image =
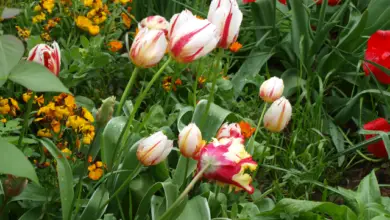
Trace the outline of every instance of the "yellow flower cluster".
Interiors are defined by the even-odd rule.
[[[33,103],[38,105],[40,108],[44,103],[44,99],[43,95],[39,96],[39,97],[35,95]],[[26,103],[30,100],[32,93],[33,92],[27,92],[22,95],[23,102],[24,101]]]
[[[92,141],[95,135],[95,128],[93,125],[94,119],[92,115],[88,110],[83,107],[77,108],[74,97],[68,94],[63,93],[58,96],[55,96],[51,102],[47,105],[40,108],[37,113],[38,117],[35,121],[49,126],[39,130],[37,135],[43,137],[52,137],[53,133],[59,134],[61,130],[61,125],[64,124],[68,127],[70,127],[77,133],[81,133],[83,137],[83,144],[91,144]]]
[[[15,26],[16,30],[17,30],[18,34],[21,38],[25,39],[29,38],[29,35],[30,37],[31,31],[30,30],[26,28],[22,28],[19,26]]]
[[[0,97],[0,114],[5,115],[10,114],[8,115],[15,116],[16,116],[16,111],[20,111],[20,109],[18,103],[15,99],[11,98],[4,98]]]
[[[83,3],[85,7],[89,7],[91,8],[89,12],[88,11],[87,16],[78,16],[76,19],[76,25],[81,29],[85,31],[88,31],[91,35],[95,35],[99,34],[100,30],[100,29],[99,25],[106,21],[107,17],[109,13],[107,4],[103,4],[102,0],[83,0]]]
[[[42,12],[41,13],[37,15],[32,18],[32,23],[34,24],[39,23],[45,20],[46,20],[46,14]]]
[[[88,167],[89,172],[88,177],[93,180],[99,180],[103,174],[103,170],[104,164],[100,161],[98,161]]]

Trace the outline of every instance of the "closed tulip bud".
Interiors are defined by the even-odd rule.
[[[241,129],[238,123],[234,123],[228,124],[229,123],[224,123],[220,128],[217,133],[216,137],[218,140],[224,138],[229,138],[233,137],[238,138],[243,138],[242,134],[241,133]]]
[[[283,130],[287,125],[289,122],[291,118],[292,112],[292,108],[290,103],[286,98],[282,97],[280,98],[274,102],[272,104],[265,114],[264,117],[264,127],[268,130],[272,132],[279,132]]]
[[[60,50],[59,46],[57,42],[53,42],[52,47],[48,45],[44,44],[39,44],[34,47],[29,53],[27,60],[35,62],[40,64],[44,66],[51,71],[54,75],[58,76],[59,72],[60,72],[61,56]]]
[[[162,131],[160,131],[155,133],[147,138],[143,139],[140,143],[137,150],[137,157],[138,159],[143,165],[148,166],[156,165],[166,159],[173,147],[173,141],[168,139],[169,138],[165,135],[164,135]]]
[[[203,146],[203,141],[201,132],[197,125],[193,123],[192,123],[188,125],[179,133],[178,143],[180,151],[185,157],[192,158],[196,158],[199,152]]]
[[[130,50],[130,58],[136,66],[144,68],[148,68],[158,64],[165,54],[167,46],[167,43],[164,32],[160,30],[150,30],[145,28],[140,30],[140,31],[135,38]]]
[[[283,80],[277,77],[273,77],[269,79],[262,83],[259,94],[260,98],[267,102],[271,103],[278,99],[282,96],[284,88],[284,85]]]
[[[145,28],[157,30],[162,30],[165,34],[166,35],[168,34],[169,24],[169,23],[164,17],[157,15],[153,16],[150,16],[146,18],[143,19],[139,24],[139,29]]]
[[[219,40],[219,35],[216,26],[207,20],[197,19],[189,10],[185,10],[179,14],[174,15],[170,21],[169,40],[169,49],[172,56],[176,61],[183,63],[188,63],[206,55],[212,51],[216,46]]]
[[[102,105],[101,106],[98,110],[96,114],[96,120],[98,124],[100,127],[104,127],[112,117],[114,110],[115,103],[116,101],[116,97],[114,96],[112,96],[102,101]]]
[[[213,0],[211,3],[208,14],[208,20],[216,26],[220,35],[220,40],[217,47],[225,48],[229,48],[231,44],[237,40],[239,33],[240,26],[243,19],[243,15],[238,6],[236,0]]]

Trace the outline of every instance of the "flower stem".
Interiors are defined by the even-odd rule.
[[[186,164],[184,174],[183,185],[186,185],[187,183],[187,175],[190,159],[189,158],[185,158],[186,160]]]
[[[248,151],[252,154],[253,154],[254,148],[253,150],[254,146],[254,143],[258,132],[260,128],[260,126],[263,120],[266,110],[268,106],[268,103],[265,103],[263,107],[263,109],[261,115],[257,124],[257,126],[253,137],[250,142]]]
[[[105,201],[101,207],[100,205],[100,209],[102,209],[119,194],[123,189],[127,187],[127,186],[135,177],[139,172],[142,167],[142,165],[140,162],[137,166],[128,177],[123,183],[112,195],[106,202]]]
[[[22,143],[24,136],[27,131],[28,127],[29,116],[31,112],[32,108],[33,101],[35,96],[35,92],[32,92],[31,95],[30,99],[28,101],[27,105],[27,109],[24,116],[24,122],[22,131],[19,137],[18,143],[18,147],[21,148]],[[24,150],[24,147],[21,149]]]
[[[192,188],[193,188],[196,183],[203,175],[205,171],[209,168],[210,164],[208,164],[202,168],[197,174],[194,178],[187,186],[181,194],[176,200],[168,209],[159,219],[160,220],[164,220],[169,219],[169,218],[171,214],[175,209],[182,201],[188,194]]]
[[[139,68],[135,67],[132,73],[130,80],[129,80],[124,92],[122,95],[120,102],[116,110],[115,115],[115,116],[119,116],[123,106],[130,92],[135,81],[137,77],[138,71],[139,73]]]

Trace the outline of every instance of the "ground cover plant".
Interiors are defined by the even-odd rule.
[[[348,220],[357,219],[390,220],[389,122],[390,112],[390,10],[389,0],[75,0],[30,0],[26,1],[0,1],[0,219],[68,219],[209,220],[332,219]]]

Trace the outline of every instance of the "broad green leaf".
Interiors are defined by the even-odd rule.
[[[25,156],[22,151],[15,146],[9,143],[2,138],[0,138],[1,151],[0,158],[0,173],[5,174],[10,174],[19,177],[24,177],[29,179],[33,181],[39,185],[39,181],[35,171],[31,163]]]
[[[14,36],[10,35],[2,35],[4,36],[0,36],[0,88],[5,83],[8,78],[9,75],[11,70],[16,66],[22,57],[24,52],[24,48],[23,44],[19,39]]]
[[[259,1],[254,2],[256,3],[251,4],[252,16],[255,23],[257,27],[269,27],[270,29],[274,27],[275,23],[275,15],[276,11],[275,2],[277,1],[271,0],[263,0]],[[258,28],[260,29],[256,29],[256,33],[257,39],[261,39],[268,30]]]
[[[370,35],[374,33],[376,31],[383,28],[384,26],[390,22],[390,13],[389,2],[386,0],[371,0],[369,4],[367,9],[368,13],[367,24],[365,29],[364,32],[365,35]]]
[[[181,214],[177,219],[178,220],[211,220],[210,210],[206,199],[200,196],[197,196],[188,201],[182,213]]]
[[[180,108],[180,112],[177,121],[177,126],[179,131],[181,131],[184,127],[190,123],[191,119],[191,115],[189,115],[189,113],[193,113],[194,109],[192,106],[188,106]]]
[[[1,16],[0,17],[2,19],[9,19],[14,17],[18,15],[19,15],[21,10],[17,8],[9,8],[5,7],[2,12]]]
[[[53,142],[49,139],[45,138],[40,140],[42,144],[50,153],[56,159],[57,163],[57,170],[59,186],[61,202],[62,212],[62,218],[65,220],[71,219],[72,203],[74,197],[73,182],[73,177],[72,170],[66,158]]]
[[[338,153],[342,152],[345,148],[344,138],[343,135],[339,129],[338,126],[335,125],[331,119],[327,121],[329,122],[328,123],[329,133],[331,137],[333,143],[336,148]],[[340,168],[344,162],[345,158],[345,156],[342,156],[338,158],[338,164]]]
[[[40,219],[40,218],[42,215],[42,207],[36,207],[34,208],[33,208],[24,213],[18,220],[35,220]]]
[[[88,49],[89,47],[89,42],[88,38],[83,35],[80,37],[81,46],[82,45],[84,49]]]
[[[22,192],[21,194],[15,197],[13,197],[11,201],[17,201],[28,200],[38,202],[45,202],[49,200],[49,191],[43,187],[30,182]]]
[[[23,86],[30,90],[37,92],[59,92],[70,93],[68,89],[64,86],[58,77],[57,77],[46,68],[38,63],[26,61],[20,61],[16,67],[11,70],[9,77],[10,80]]]
[[[122,116],[120,117],[116,117],[111,119],[107,124],[103,132],[103,137],[101,141],[103,143],[101,151],[102,150],[103,151],[102,158],[103,162],[106,164],[107,168],[109,171],[112,169],[114,153],[116,153],[117,149],[115,149],[116,146],[121,133],[126,123],[127,119],[127,117]]]
[[[381,203],[381,195],[379,187],[375,173],[374,169],[370,174],[365,177],[360,183],[357,192],[357,198],[356,198],[361,207],[365,207],[367,204],[372,203]],[[361,212],[364,212],[367,219],[371,219],[378,214],[372,211],[365,208]]]
[[[80,220],[98,219],[99,218],[103,215],[108,205],[102,208],[101,207],[102,204],[109,199],[109,194],[104,184],[101,184],[96,190],[93,194],[88,203],[86,207],[80,217]]]
[[[382,216],[377,216],[371,219],[372,220],[390,220],[390,217]]]

